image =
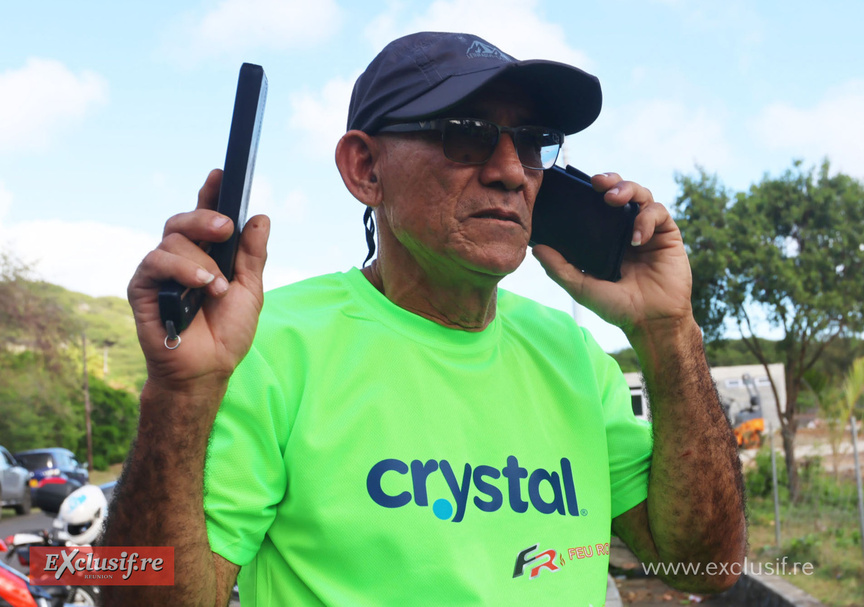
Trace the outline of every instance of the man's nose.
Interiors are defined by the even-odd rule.
[[[508,133],[502,133],[492,155],[483,168],[482,178],[485,184],[489,185],[496,182],[502,183],[506,189],[511,190],[519,189],[525,182],[525,169],[522,165],[518,155],[512,135]]]

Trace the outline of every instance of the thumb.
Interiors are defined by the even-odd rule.
[[[533,254],[544,269],[549,277],[562,287],[572,298],[608,322],[615,324],[613,311],[620,299],[620,287],[614,283],[598,279],[580,270],[570,263],[556,250],[544,245],[538,245],[533,248]]]
[[[270,219],[265,215],[256,215],[247,221],[241,234],[240,242],[235,263],[235,279],[248,288],[256,291],[263,290],[262,276],[267,257],[267,246],[270,230]]]
[[[545,245],[535,245],[532,249],[532,253],[549,277],[567,291],[574,299],[578,301],[586,286],[585,282],[592,279],[566,260],[557,250]]]

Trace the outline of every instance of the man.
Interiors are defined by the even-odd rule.
[[[150,375],[142,393],[139,432],[109,517],[107,545],[175,545],[175,588],[139,588],[128,597],[106,587],[107,604],[224,604],[241,566],[241,601],[246,605],[385,605],[514,604],[541,599],[581,605],[603,605],[610,527],[646,562],[697,564],[700,569],[668,576],[680,588],[713,592],[735,583],[728,567],[743,559],[745,540],[742,488],[735,441],[717,400],[690,305],[690,271],[678,228],[648,190],[609,172],[591,180],[611,206],[635,201],[640,208],[619,283],[599,281],[583,274],[549,247],[536,246],[533,252],[549,275],[572,296],[624,330],[639,356],[652,406],[653,430],[633,418],[627,388],[616,364],[567,316],[496,288],[499,280],[516,269],[526,255],[534,200],[565,134],[586,128],[600,112],[598,80],[575,68],[547,61],[517,61],[482,39],[462,34],[420,33],[397,40],[383,50],[354,85],[347,132],[337,146],[336,161],[346,186],[378,219],[379,254],[371,266],[305,281],[268,294],[264,310],[261,281],[269,223],[262,215],[247,222],[230,287],[196,242],[225,240],[233,227],[212,210],[221,175],[213,171],[199,194],[198,209],[169,219],[162,244],[143,261],[128,289]],[[208,299],[176,350],[166,350],[156,302],[157,285],[169,278],[206,290]]]

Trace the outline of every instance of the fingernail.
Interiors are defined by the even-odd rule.
[[[217,229],[227,224],[231,220],[227,217],[223,216],[219,216],[213,219],[212,226]]]
[[[611,194],[616,195],[619,193],[619,187],[618,189],[617,187],[607,191],[607,193]]]
[[[196,271],[196,277],[202,285],[207,285],[211,283],[215,278],[215,276],[202,268],[198,268]]]
[[[640,246],[642,243],[642,236],[641,232],[637,230],[633,232],[631,243],[631,246]]]
[[[222,277],[218,277],[215,281],[213,285],[213,289],[216,294],[221,294],[227,291],[229,287],[228,282]]]

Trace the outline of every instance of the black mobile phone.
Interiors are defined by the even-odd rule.
[[[594,190],[588,175],[569,165],[565,169],[555,166],[545,171],[532,216],[532,231],[530,245],[542,244],[550,246],[562,254],[566,260],[581,270],[601,279],[614,282],[621,278],[621,265],[625,251],[631,240],[635,218],[638,213],[638,205],[632,201],[621,207],[610,206],[603,199],[604,194]]]
[[[229,282],[233,279],[234,261],[239,244],[240,235],[245,222],[268,86],[267,78],[261,66],[243,62],[240,70],[223,173],[218,200],[217,211],[231,218],[234,223],[234,233],[226,242],[210,244],[208,252]],[[160,315],[170,340],[176,340],[179,334],[190,324],[200,307],[203,299],[203,290],[184,287],[175,281],[167,281],[160,289],[158,296]]]

